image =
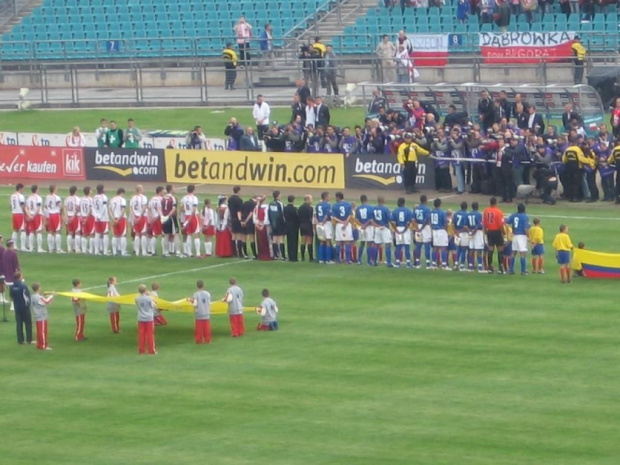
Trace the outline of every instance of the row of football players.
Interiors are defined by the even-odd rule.
[[[131,228],[134,255],[155,255],[157,238],[162,236],[162,254],[166,256],[178,253],[182,256],[192,256],[194,247],[196,256],[202,256],[200,234],[204,233],[206,237],[204,256],[212,255],[216,217],[208,199],[200,211],[193,184],[187,187],[187,192],[178,205],[173,186],[158,187],[152,199],[147,198],[141,185],[136,186],[136,191],[127,204],[126,193],[123,188],[117,189],[116,194],[108,200],[103,183],[96,186],[95,192],[89,187],[83,187],[83,196],[77,197],[78,189],[73,185],[69,190],[69,196],[63,200],[58,194],[56,185],[51,185],[45,199],[40,196],[38,186],[34,185],[30,188],[31,194],[25,198],[23,184],[17,184],[15,192],[10,196],[13,232],[12,237],[17,249],[26,252],[38,252],[63,253],[61,232],[64,224],[66,231],[66,251],[98,255],[129,255],[127,249],[127,231]],[[179,219],[180,218],[184,237],[183,252],[178,251]],[[47,231],[47,251],[44,247],[43,231]]]
[[[412,209],[406,208],[404,197],[397,200],[397,208],[391,211],[386,205],[383,197],[378,197],[378,206],[369,205],[367,196],[361,195],[361,204],[355,207],[338,191],[334,205],[330,203],[329,193],[324,192],[315,208],[316,233],[319,241],[318,263],[351,262],[362,264],[362,257],[366,249],[368,265],[376,266],[383,255],[388,267],[399,267],[403,260],[409,268],[421,268],[423,252],[426,268],[464,271],[493,272],[493,259],[494,249],[498,251],[498,272],[513,273],[516,254],[520,258],[522,274],[527,274],[526,255],[531,244],[533,272],[543,274],[544,233],[537,218],[532,226],[523,204],[518,205],[518,211],[506,218],[497,206],[495,197],[491,199],[491,205],[481,213],[477,202],[473,202],[469,212],[467,202],[462,202],[460,210],[454,212],[442,209],[441,199],[434,199],[432,210],[425,195],[421,196],[419,205]],[[412,263],[411,248],[414,244]],[[396,248],[393,255],[392,244]]]

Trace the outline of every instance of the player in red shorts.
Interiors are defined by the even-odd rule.
[[[141,252],[143,256],[147,255],[148,238],[147,237],[147,213],[148,199],[143,193],[143,186],[139,184],[136,188],[136,193],[130,200],[130,208],[134,238],[133,247],[135,256],[140,256]]]
[[[125,191],[123,188],[119,188],[116,195],[110,200],[110,212],[112,217],[113,225],[112,253],[115,255],[127,256],[127,240],[126,235],[127,229],[126,206]]]
[[[79,212],[81,227],[81,242],[82,240],[81,249],[82,253],[94,254],[94,223],[95,225],[94,217],[92,213],[93,205],[93,199],[91,195],[91,188],[88,186],[83,189],[84,196],[80,199]]]
[[[46,196],[44,204],[45,208],[45,215],[47,220],[46,229],[48,234],[47,238],[48,250],[49,252],[64,253],[61,246],[61,242],[62,238],[61,233],[62,223],[61,219],[62,211],[62,202],[60,196],[57,195],[57,188],[54,184],[49,187],[49,194]]]
[[[92,212],[94,217],[95,223],[94,225],[95,229],[94,253],[97,254],[109,255],[109,239],[108,235],[109,231],[109,206],[103,183],[96,186],[97,193],[93,198]]]
[[[156,188],[156,193],[154,197],[149,200],[148,209],[148,220],[147,231],[149,240],[148,241],[148,255],[156,255],[156,239],[162,235],[161,210],[162,193],[164,189],[161,186]],[[162,240],[162,251],[163,249],[163,238]]]
[[[12,218],[12,224],[13,232],[11,238],[13,241],[17,250],[17,246],[18,236],[21,242],[21,251],[27,251],[26,240],[26,231],[25,227],[26,211],[25,198],[23,194],[24,185],[21,183],[17,183],[15,192],[11,194],[10,199]]]
[[[79,253],[81,249],[81,226],[79,214],[80,199],[76,194],[77,190],[77,186],[71,186],[69,190],[70,195],[64,200],[64,210],[66,230],[67,252],[70,253],[72,252]]]
[[[28,241],[28,248],[31,252],[35,251],[35,235],[37,246],[36,251],[40,253],[45,252],[43,248],[43,236],[42,232],[43,228],[43,200],[38,193],[38,186],[34,184],[31,188],[31,195],[26,200],[27,217],[26,222],[26,230]]]
[[[181,200],[181,206],[184,218],[182,226],[186,238],[184,246],[184,252],[187,257],[192,257],[192,240],[194,243],[196,257],[200,257],[201,253],[200,230],[200,221],[197,208],[198,206],[198,200],[194,193],[195,189],[195,185],[187,185],[187,193]]]
[[[202,214],[202,232],[205,238],[205,255],[209,257],[213,255],[213,245],[215,234],[215,213],[211,205],[210,199],[206,199],[204,202],[204,206]]]

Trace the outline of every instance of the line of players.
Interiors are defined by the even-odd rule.
[[[366,194],[360,197],[361,204],[355,208],[350,202],[345,201],[342,193],[336,193],[336,202],[331,205],[329,193],[324,192],[315,208],[316,233],[319,241],[318,263],[352,262],[357,254],[357,263],[361,265],[363,253],[366,249],[368,265],[376,266],[380,260],[380,255],[384,255],[388,267],[400,267],[403,258],[408,268],[420,269],[424,253],[426,269],[437,269],[494,273],[493,260],[494,250],[498,251],[498,273],[508,272],[513,275],[516,255],[520,257],[522,274],[528,274],[526,260],[528,244],[532,244],[534,273],[543,273],[544,233],[537,218],[531,226],[523,204],[518,204],[518,211],[505,219],[494,197],[490,201],[490,206],[481,214],[478,202],[473,202],[469,211],[467,202],[461,202],[460,210],[454,213],[442,209],[442,199],[435,199],[431,210],[426,194],[420,197],[420,203],[412,210],[405,207],[405,198],[398,198],[397,208],[392,211],[385,205],[385,199],[379,196],[377,206],[369,205]],[[391,245],[395,245],[394,258]],[[414,244],[412,263],[411,248]]]
[[[172,185],[157,187],[155,195],[150,199],[145,196],[142,185],[136,186],[136,191],[127,204],[125,189],[118,188],[115,195],[109,200],[103,184],[97,185],[94,193],[91,187],[84,187],[82,196],[78,198],[76,185],[69,188],[69,196],[63,200],[58,194],[56,185],[51,185],[44,200],[39,193],[39,186],[33,185],[30,189],[31,193],[26,199],[23,184],[17,184],[15,192],[10,195],[10,204],[12,215],[12,238],[18,249],[24,252],[38,252],[63,253],[61,232],[64,224],[66,231],[66,251],[97,255],[114,255],[127,256],[127,231],[130,226],[133,239],[133,251],[135,255],[156,255],[157,238],[161,237],[162,256],[178,255],[183,256],[210,256],[213,252],[213,238],[215,234],[215,214],[208,199],[203,208],[200,212],[194,185],[187,186],[187,192],[178,205]],[[178,250],[178,232],[183,234],[183,251]],[[206,240],[203,255],[200,233],[205,233]],[[47,231],[47,251],[43,246],[43,230]],[[180,219],[182,228],[178,228]]]

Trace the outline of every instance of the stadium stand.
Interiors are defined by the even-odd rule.
[[[0,50],[0,59],[7,60],[48,59],[87,59],[95,56],[127,58],[138,56],[145,57],[220,56],[227,40],[232,42],[234,25],[242,13],[253,27],[255,35],[259,34],[267,20],[274,26],[275,46],[281,45],[277,40],[315,13],[329,8],[329,3],[324,0],[274,0],[230,2],[175,0],[156,0],[152,1],[130,0],[46,0],[42,6],[34,10],[32,16],[27,16],[7,34],[3,35]]]

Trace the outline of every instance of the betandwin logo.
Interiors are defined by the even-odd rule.
[[[387,155],[363,155],[354,157],[354,163],[352,177],[361,180],[365,180],[380,184],[384,186],[390,186],[402,184],[401,168],[393,156]]]
[[[107,149],[86,149],[87,171],[87,175],[89,179],[97,180],[120,179],[140,181],[163,181],[165,177],[163,150],[155,149]]]

